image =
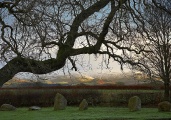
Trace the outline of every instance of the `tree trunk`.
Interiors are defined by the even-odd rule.
[[[170,103],[170,93],[169,82],[165,82],[164,85],[164,99],[165,101],[169,101]]]

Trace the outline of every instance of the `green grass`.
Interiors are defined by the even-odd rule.
[[[169,112],[157,112],[159,111],[155,108],[142,108],[142,110],[141,111],[133,112],[129,112],[128,108],[122,108],[104,107],[91,107],[87,109],[89,110],[84,111],[80,111],[79,112],[78,107],[67,107],[66,110],[57,111],[53,111],[53,108],[51,107],[47,108],[43,108],[39,111],[28,111],[28,108],[19,108],[15,111],[0,111],[0,120],[126,120],[130,119],[137,120],[145,120],[149,119],[153,120],[157,119],[158,120],[170,120],[171,118],[171,113]]]

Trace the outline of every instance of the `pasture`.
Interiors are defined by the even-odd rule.
[[[1,111],[0,114],[0,120],[43,120],[169,120],[171,119],[171,115],[170,112],[158,112],[156,108],[142,108],[142,110],[141,111],[133,112],[128,112],[130,111],[126,108],[106,107],[89,107],[88,110],[84,111],[80,111],[79,112],[78,107],[67,107],[66,110],[57,111],[53,111],[53,108],[51,107],[46,107],[48,108],[43,108],[39,111],[28,111],[28,108],[17,108],[17,110],[15,111]]]

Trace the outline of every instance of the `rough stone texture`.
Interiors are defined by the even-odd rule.
[[[171,110],[171,103],[167,101],[162,101],[164,102],[160,102],[158,105],[158,111],[163,112],[170,112]]]
[[[64,110],[65,109],[67,105],[67,101],[64,96],[58,93],[57,93],[55,97],[54,105],[54,109],[55,111],[58,110]]]
[[[79,106],[79,110],[87,110],[88,108],[88,104],[86,100],[87,99],[83,99]]]
[[[28,110],[30,111],[39,110],[42,108],[38,106],[32,106],[31,107],[30,106]]]
[[[12,111],[16,110],[16,107],[12,106],[14,105],[7,104],[3,104],[2,106],[1,104],[0,111]]]
[[[128,107],[130,111],[139,111],[141,108],[141,100],[138,96],[134,96],[130,98],[128,103]]]

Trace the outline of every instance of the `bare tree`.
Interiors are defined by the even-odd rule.
[[[156,76],[161,78],[164,84],[164,89],[165,87],[164,94],[164,99],[168,101],[170,100],[170,94],[169,89],[171,77],[171,14],[168,12],[171,11],[170,7],[171,3],[170,1],[160,0],[162,1],[157,1],[147,2],[143,4],[145,5],[142,10],[142,6],[141,9],[137,9],[135,13],[131,13],[137,18],[135,22],[137,27],[137,33],[140,37],[142,42],[146,44],[145,49],[150,51],[152,51],[147,53],[143,52],[142,53],[141,55],[137,56],[138,55],[133,56],[133,58],[138,60],[138,61],[144,65],[145,66],[139,66],[136,69],[140,70],[146,73],[150,76]]]
[[[122,65],[126,63],[134,65],[140,63],[122,55],[127,55],[128,51],[134,54],[140,54],[146,51],[141,43],[135,41],[140,38],[136,33],[134,19],[139,19],[129,14],[138,7],[139,3],[133,0],[48,0],[9,0],[7,1],[0,2],[0,25],[1,29],[0,34],[0,46],[1,52],[0,59],[7,64],[0,69],[0,86],[14,76],[17,72],[31,72],[37,74],[45,74],[60,69],[65,65],[67,60],[69,60],[74,70],[77,70],[76,62],[75,56],[83,54],[97,54],[108,55],[108,59],[112,58],[117,61]]]

